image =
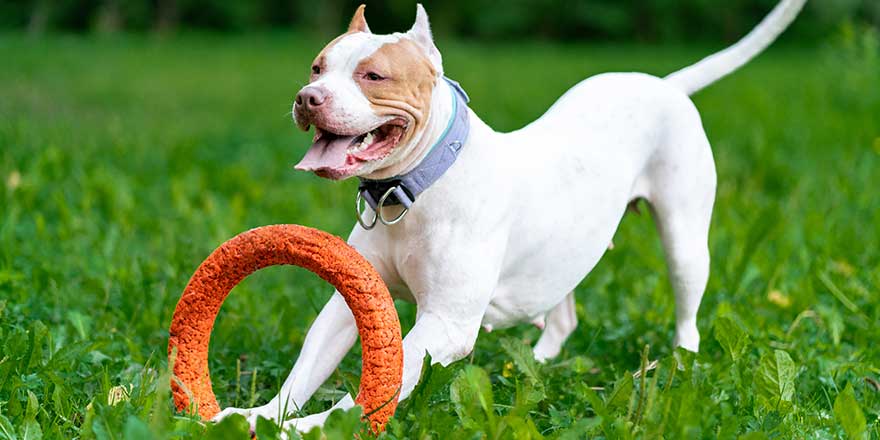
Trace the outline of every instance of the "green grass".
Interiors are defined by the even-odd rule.
[[[880,63],[875,39],[851,34],[823,48],[775,47],[742,71],[695,96],[718,162],[719,187],[711,237],[712,273],[698,321],[703,338],[700,355],[671,350],[674,304],[657,235],[649,215],[625,217],[611,250],[577,290],[579,327],[559,358],[539,367],[529,360],[527,344],[535,342],[539,331],[528,326],[480,335],[474,355],[447,368],[430,368],[413,396],[401,405],[384,438],[748,438],[880,438],[880,190]],[[168,388],[167,331],[174,306],[192,271],[216,246],[239,232],[264,224],[299,223],[345,236],[352,226],[354,182],[333,183],[291,170],[309,141],[289,120],[289,105],[321,43],[289,35],[233,37],[187,36],[167,41],[135,36],[109,40],[61,36],[38,40],[0,35],[0,252],[0,438],[100,438],[229,438],[245,431],[240,418],[214,428],[173,412]],[[474,109],[498,130],[514,129],[540,115],[563,91],[584,77],[608,70],[637,70],[663,75],[698,59],[718,47],[486,45],[442,42],[447,73],[468,88]],[[255,274],[235,289],[221,312],[213,336],[210,367],[222,406],[261,404],[275,393],[296,357],[308,325],[332,290],[305,270],[274,267]],[[343,389],[356,389],[360,362],[357,348],[304,410],[309,413],[328,408]],[[325,432],[328,438],[347,438],[360,426],[355,412],[334,416]],[[108,392],[118,386],[130,388],[129,399],[108,405]],[[404,329],[413,325],[414,307],[400,303]],[[632,376],[653,359],[658,368]]]

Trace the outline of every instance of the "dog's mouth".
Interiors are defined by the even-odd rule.
[[[388,157],[401,140],[408,126],[404,119],[396,118],[360,135],[347,135],[337,134],[330,131],[316,126],[313,143],[303,158],[295,167],[296,169],[315,172],[318,176],[335,180],[341,180],[356,174],[363,164],[380,160]]]

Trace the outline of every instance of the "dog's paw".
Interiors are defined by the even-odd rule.
[[[246,418],[249,416],[252,409],[250,408],[237,408],[229,407],[222,410],[211,419],[211,422],[216,423],[234,414],[238,414],[242,415]]]
[[[265,418],[277,423],[280,416],[277,406],[272,405],[262,405],[264,406],[249,408],[236,408],[230,407],[224,409],[210,420],[213,422],[218,422],[221,420],[234,414],[240,414],[246,418],[251,428],[254,429],[258,418],[261,417]]]
[[[554,358],[558,355],[562,348],[549,347],[548,344],[537,344],[533,349],[533,356],[536,361],[540,363],[545,363],[549,360]]]
[[[337,402],[331,409],[315,414],[309,415],[299,418],[295,418],[289,419],[282,424],[283,431],[289,432],[294,430],[303,433],[307,433],[316,427],[323,427],[327,419],[332,412],[337,410],[341,410],[345,411],[355,406],[354,400],[350,394],[346,394],[342,399]]]
[[[322,427],[332,410],[329,410],[324,412],[303,417],[291,419],[284,422],[282,426],[284,431],[291,431],[295,430],[304,434],[316,427]]]
[[[689,326],[684,326],[678,329],[674,341],[674,346],[683,348],[687,350],[695,353],[699,351],[700,335],[695,325],[691,325]]]

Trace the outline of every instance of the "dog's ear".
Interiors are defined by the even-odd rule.
[[[412,27],[406,34],[420,45],[424,49],[426,54],[431,61],[438,72],[442,73],[442,58],[440,53],[433,41],[428,16],[422,4],[417,4],[417,12],[415,22]]]
[[[364,12],[365,8],[365,4],[361,4],[357,9],[349,25],[348,30],[349,33],[360,32],[371,33],[365,18]]]

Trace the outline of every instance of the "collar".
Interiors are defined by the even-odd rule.
[[[400,220],[413,204],[417,197],[440,178],[452,165],[456,160],[467,139],[469,132],[469,117],[467,105],[469,98],[458,82],[444,76],[443,80],[450,86],[453,92],[453,112],[447,127],[426,155],[414,169],[404,174],[387,179],[375,180],[361,178],[357,197],[366,201],[383,224],[390,225]],[[380,207],[401,205],[406,209],[395,220],[387,221],[381,214]],[[365,224],[359,211],[358,220],[365,229],[371,229],[376,224],[375,217],[371,224]],[[360,200],[358,200],[358,211],[360,208]]]

